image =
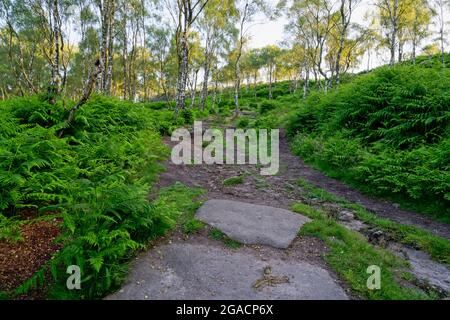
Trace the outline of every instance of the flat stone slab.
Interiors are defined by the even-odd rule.
[[[254,244],[269,245],[278,248],[287,248],[297,234],[303,224],[310,221],[308,217],[283,209],[260,205],[251,204],[237,201],[212,199],[205,202],[199,209],[196,214],[196,218],[210,225],[219,229],[229,237],[244,244]]]
[[[417,250],[405,248],[407,254],[412,268],[412,273],[420,279],[424,279],[429,282],[429,283],[442,289],[449,293],[450,293],[450,269],[444,265],[439,263],[432,260],[427,253]]]
[[[420,280],[427,282],[431,285],[437,287],[450,294],[450,269],[445,265],[435,261],[426,253],[419,250],[416,250],[400,244],[391,245],[388,247],[401,257],[409,261],[411,268],[411,273]]]
[[[294,261],[286,261],[274,258],[263,261],[258,256],[202,244],[192,244],[184,242],[161,246],[146,253],[137,260],[125,284],[120,291],[107,297],[108,300],[123,299],[160,299],[195,300],[218,299],[225,300],[236,299],[240,300],[257,299],[331,299],[335,300],[348,299],[346,293],[333,279],[327,271],[319,267],[304,262]],[[262,278],[266,267],[270,267],[272,276],[288,278],[288,282],[265,286],[255,289],[252,285]]]

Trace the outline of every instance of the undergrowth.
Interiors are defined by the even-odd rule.
[[[0,226],[0,239],[12,242],[21,241],[20,228],[20,214],[22,210],[35,210],[36,214],[30,222],[47,215],[62,218],[62,233],[57,240],[63,248],[32,277],[15,290],[14,294],[23,294],[33,288],[42,286],[50,273],[57,287],[65,290],[55,290],[57,297],[100,298],[118,286],[126,273],[127,262],[134,252],[143,248],[149,241],[172,227],[181,212],[190,211],[196,194],[178,185],[166,190],[153,202],[149,201],[148,194],[162,167],[159,163],[168,156],[168,150],[161,140],[160,134],[170,133],[173,128],[192,121],[194,114],[184,115],[174,118],[172,110],[154,110],[147,104],[137,104],[98,96],[93,98],[79,110],[70,126],[65,123],[67,112],[61,102],[51,105],[37,97],[11,99],[0,103]],[[69,291],[65,288],[66,268],[71,265],[78,265],[82,271],[82,290]],[[57,133],[64,127],[64,135],[60,138]]]
[[[297,109],[295,115],[291,116],[286,130],[292,138],[292,150],[305,160],[332,177],[341,179],[366,193],[390,199],[397,202],[403,207],[432,215],[440,221],[450,223],[450,138],[449,134],[450,122],[450,69],[423,68],[411,66],[381,67],[370,73],[356,77],[353,81],[343,85],[327,94],[313,93]]]
[[[398,258],[388,251],[381,248],[377,248],[369,244],[363,236],[347,229],[328,217],[324,212],[309,206],[302,203],[297,203],[292,206],[293,211],[303,214],[313,219],[313,220],[302,227],[300,234],[317,237],[325,242],[330,249],[325,258],[327,262],[336,273],[345,280],[354,293],[364,298],[371,299],[385,299],[389,300],[412,299],[424,299],[437,298],[399,284],[404,279],[410,279],[412,276],[404,270],[407,266],[406,262]],[[380,267],[381,275],[381,288],[372,290],[368,289],[367,284],[367,280],[370,274],[367,273],[367,268],[373,265]]]
[[[233,249],[237,249],[241,247],[243,245],[242,244],[235,240],[230,238],[220,230],[216,228],[212,228],[209,232],[209,236],[213,239],[215,240],[222,241],[226,247]]]
[[[376,227],[386,232],[393,240],[427,252],[436,261],[446,264],[450,267],[450,241],[441,237],[435,235],[430,232],[414,226],[401,224],[388,219],[381,218],[372,213],[367,211],[362,205],[354,203],[330,193],[323,189],[317,187],[302,179],[297,182],[305,192],[305,196],[310,199],[318,199],[322,201],[339,204],[343,208],[350,209],[358,219],[371,226]]]

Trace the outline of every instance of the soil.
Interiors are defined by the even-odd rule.
[[[60,245],[56,244],[54,240],[60,234],[60,221],[56,219],[49,221],[40,221],[32,223],[21,225],[21,232],[23,240],[16,243],[11,243],[4,240],[0,241],[0,291],[5,291],[7,292],[16,288],[29,278],[36,272],[51,258],[54,253],[60,249]]]

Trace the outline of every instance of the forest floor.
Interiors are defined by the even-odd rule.
[[[55,239],[60,233],[60,227],[61,221],[57,219],[47,221],[41,221],[31,224],[24,224],[21,228],[21,233],[23,241],[15,243],[0,241],[0,288],[5,291],[15,289],[26,280],[30,278],[40,267],[50,259],[54,253],[61,249],[61,245],[55,243]],[[30,293],[28,297],[35,299],[43,298],[42,292],[37,290]],[[27,298],[24,296],[19,296],[18,299]]]
[[[259,244],[240,244],[212,226],[207,225],[198,231],[189,234],[178,228],[152,245],[149,250],[135,259],[128,279],[121,290],[106,299],[356,299],[361,298],[341,276],[329,264],[325,258],[330,251],[329,244],[318,238],[300,232],[286,250]],[[416,279],[405,285],[421,292],[433,291],[438,298],[448,297],[450,292],[450,270],[447,265],[432,260],[428,254],[396,241],[385,232],[358,219],[357,215],[344,208],[337,198],[359,205],[376,216],[389,219],[403,225],[412,225],[446,239],[450,239],[450,226],[435,221],[425,216],[399,209],[394,203],[370,198],[342,183],[312,168],[290,152],[289,145],[284,133],[280,130],[280,169],[278,174],[271,176],[260,175],[260,168],[255,165],[175,165],[169,160],[166,164],[166,170],[160,177],[158,187],[166,187],[178,182],[191,187],[198,187],[206,190],[202,200],[215,199],[224,199],[291,210],[294,203],[303,203],[314,207],[319,206],[329,214],[335,216],[337,223],[363,236],[371,245],[388,250],[409,263],[408,270]],[[170,147],[176,144],[166,137],[165,143]],[[311,189],[323,191],[311,196]]]

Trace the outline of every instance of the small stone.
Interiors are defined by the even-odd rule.
[[[326,203],[322,205],[322,206],[324,210],[327,214],[330,217],[336,219],[338,218],[341,211],[341,209],[339,205],[332,203]],[[318,202],[320,202],[319,200]]]
[[[346,221],[348,222],[354,219],[354,216],[352,212],[346,210],[339,212],[338,219],[341,221]]]
[[[368,232],[368,239],[370,243],[378,245],[384,246],[388,243],[389,239],[389,238],[383,231],[375,229],[370,229]]]

